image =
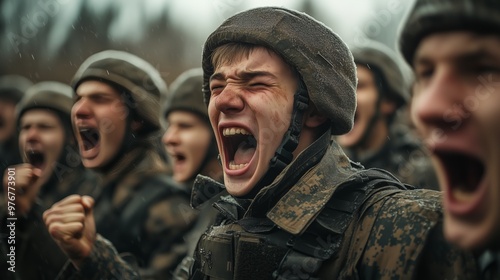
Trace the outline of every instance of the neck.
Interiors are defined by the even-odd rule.
[[[355,147],[354,150],[359,154],[368,153],[377,151],[382,148],[387,141],[389,134],[388,124],[386,119],[380,117],[374,124],[372,128],[371,127],[371,132],[367,139]]]

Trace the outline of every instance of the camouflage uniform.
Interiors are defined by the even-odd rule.
[[[174,182],[162,170],[158,170],[155,161],[159,160],[159,156],[150,150],[136,149],[128,152],[128,157],[122,160],[118,164],[121,168],[114,169],[113,178],[104,177],[104,184],[98,187],[102,192],[97,195],[94,210],[98,238],[91,255],[78,273],[69,263],[58,279],[138,279],[140,274],[140,279],[169,279],[172,272],[188,251],[183,238],[193,225],[197,215],[189,205],[189,193]]]
[[[494,35],[498,37],[500,26],[500,2],[488,0],[462,0],[458,1],[444,0],[439,1],[429,0],[417,0],[403,23],[399,40],[399,47],[404,58],[409,65],[413,65],[415,53],[421,41],[426,37],[435,33],[457,31],[466,31],[486,35]],[[482,275],[482,279],[500,279],[500,255],[498,249],[491,248],[478,256],[478,262]]]
[[[161,148],[155,145],[159,135],[160,96],[166,92],[166,85],[154,67],[137,56],[125,52],[109,50],[92,55],[80,67],[72,81],[72,86],[76,90],[81,83],[90,79],[107,83],[118,89],[132,113],[127,115],[127,127],[131,125],[131,115],[138,117],[143,125],[140,130],[133,133],[130,129],[126,130],[120,149],[107,166],[101,167],[96,170],[102,176],[102,183],[98,188],[100,192],[95,198],[94,213],[97,235],[97,240],[90,256],[85,260],[82,268],[78,271],[69,263],[61,274],[59,279],[152,279],[168,279],[176,266],[188,252],[183,237],[193,225],[197,214],[189,205],[189,192],[174,182],[167,174],[166,164],[158,152]]]
[[[191,279],[476,279],[476,268],[472,256],[462,253],[444,242],[441,229],[442,220],[440,204],[440,193],[430,190],[405,190],[404,186],[391,176],[376,170],[367,171],[349,161],[334,141],[330,142],[328,135],[324,135],[320,141],[312,145],[270,185],[259,192],[255,199],[248,201],[225,196],[214,204],[220,213],[222,221],[210,228],[200,239],[195,256],[196,260]],[[206,190],[214,188],[214,183],[200,177],[198,181],[200,194],[194,194],[194,198],[205,197]],[[378,174],[372,179],[369,174]],[[282,197],[278,195],[287,192]]]
[[[17,120],[18,124],[22,115],[30,109],[42,108],[52,110],[60,116],[67,137],[64,144],[62,153],[54,167],[52,176],[41,188],[36,202],[26,216],[17,217],[16,226],[16,273],[7,271],[6,248],[10,248],[6,237],[9,235],[8,229],[2,225],[2,232],[1,245],[2,253],[0,257],[0,279],[55,279],[58,273],[68,260],[65,254],[61,251],[48,232],[43,221],[42,213],[54,203],[71,194],[94,195],[95,187],[98,180],[94,173],[84,168],[81,164],[70,121],[70,112],[72,104],[72,90],[69,86],[55,82],[41,82],[29,88],[25,96],[18,104]],[[6,209],[2,198],[2,221],[6,221]]]
[[[192,198],[192,206],[214,202],[211,195],[222,189],[223,195],[212,204],[219,212],[218,220],[199,240],[195,254],[195,262],[190,275],[190,279],[426,279],[476,279],[476,268],[472,256],[459,251],[444,242],[440,228],[441,222],[440,193],[430,190],[411,190],[387,172],[376,169],[366,170],[348,159],[334,140],[333,135],[345,133],[351,129],[356,102],[355,97],[356,80],[354,61],[347,47],[332,31],[305,14],[283,8],[265,7],[245,11],[230,18],[208,37],[203,53],[204,84],[205,104],[210,98],[209,79],[215,70],[210,58],[216,48],[227,43],[253,44],[266,47],[277,53],[299,73],[306,90],[305,97],[300,86],[294,98],[294,110],[290,127],[270,164],[270,169],[254,187],[255,195],[236,197],[227,194],[222,185],[204,176],[198,176]],[[319,112],[331,121],[322,135],[292,160],[288,161],[290,149],[300,127],[301,113],[309,100],[314,103]],[[269,183],[265,178],[273,178]]]

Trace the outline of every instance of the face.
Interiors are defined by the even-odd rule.
[[[12,137],[15,132],[16,122],[15,117],[16,119],[15,110],[16,104],[9,100],[0,99],[0,144],[8,140]]]
[[[273,156],[290,124],[293,104],[293,95],[297,88],[298,80],[289,66],[278,56],[258,46],[247,57],[243,55],[239,58],[229,63],[218,65],[210,81],[211,94],[208,109],[210,119],[216,138],[223,166],[225,186],[230,194],[240,196],[247,194],[263,176],[269,168],[269,162]]]
[[[369,126],[372,119],[375,116],[377,108],[378,92],[372,72],[366,67],[358,65],[357,70],[358,83],[356,92],[357,96],[357,105],[354,120],[354,125],[352,129],[349,133],[342,135],[338,137],[338,143],[342,146],[348,148],[356,146],[361,140]]]
[[[173,179],[179,182],[185,182],[191,179],[195,176],[204,160],[210,145],[212,135],[212,131],[205,121],[196,114],[185,111],[173,111],[166,117],[167,128],[162,138],[162,142],[164,143],[168,156],[173,168]]]
[[[498,237],[500,233],[500,186],[494,174],[498,174],[498,164],[493,165],[489,162],[498,162],[499,156],[498,152],[499,134],[492,131],[498,131],[499,124],[498,120],[500,85],[500,37],[479,35],[467,32],[435,33],[422,40],[415,55],[414,66],[416,81],[411,111],[413,121],[430,150],[444,195],[445,221],[445,234],[448,240],[466,249],[482,249],[488,246],[498,246]]]
[[[45,182],[50,178],[53,169],[62,152],[65,141],[65,132],[62,124],[57,114],[49,110],[43,109],[32,109],[25,112],[22,116],[20,120],[19,145],[20,151],[24,161],[30,163],[36,168],[41,169],[42,173],[40,178]]]
[[[116,155],[122,145],[127,125],[127,117],[129,112],[120,95],[114,88],[105,83],[97,81],[89,80],[79,85],[76,91],[76,100],[72,108],[71,117],[83,164],[88,168],[98,168],[106,166]]]

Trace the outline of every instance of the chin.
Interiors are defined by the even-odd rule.
[[[481,252],[487,249],[498,248],[498,242],[497,238],[500,233],[497,226],[493,223],[485,222],[464,222],[448,215],[445,218],[444,233],[447,240],[451,243],[463,249],[477,252]]]

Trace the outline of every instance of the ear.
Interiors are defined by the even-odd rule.
[[[314,105],[315,104],[309,103],[309,107],[305,113],[305,119],[304,126],[310,128],[315,128],[321,125],[326,122],[328,118],[320,113]]]
[[[383,99],[381,102],[380,107],[380,111],[384,116],[388,116],[392,114],[396,111],[396,104],[394,101],[386,99]]]

